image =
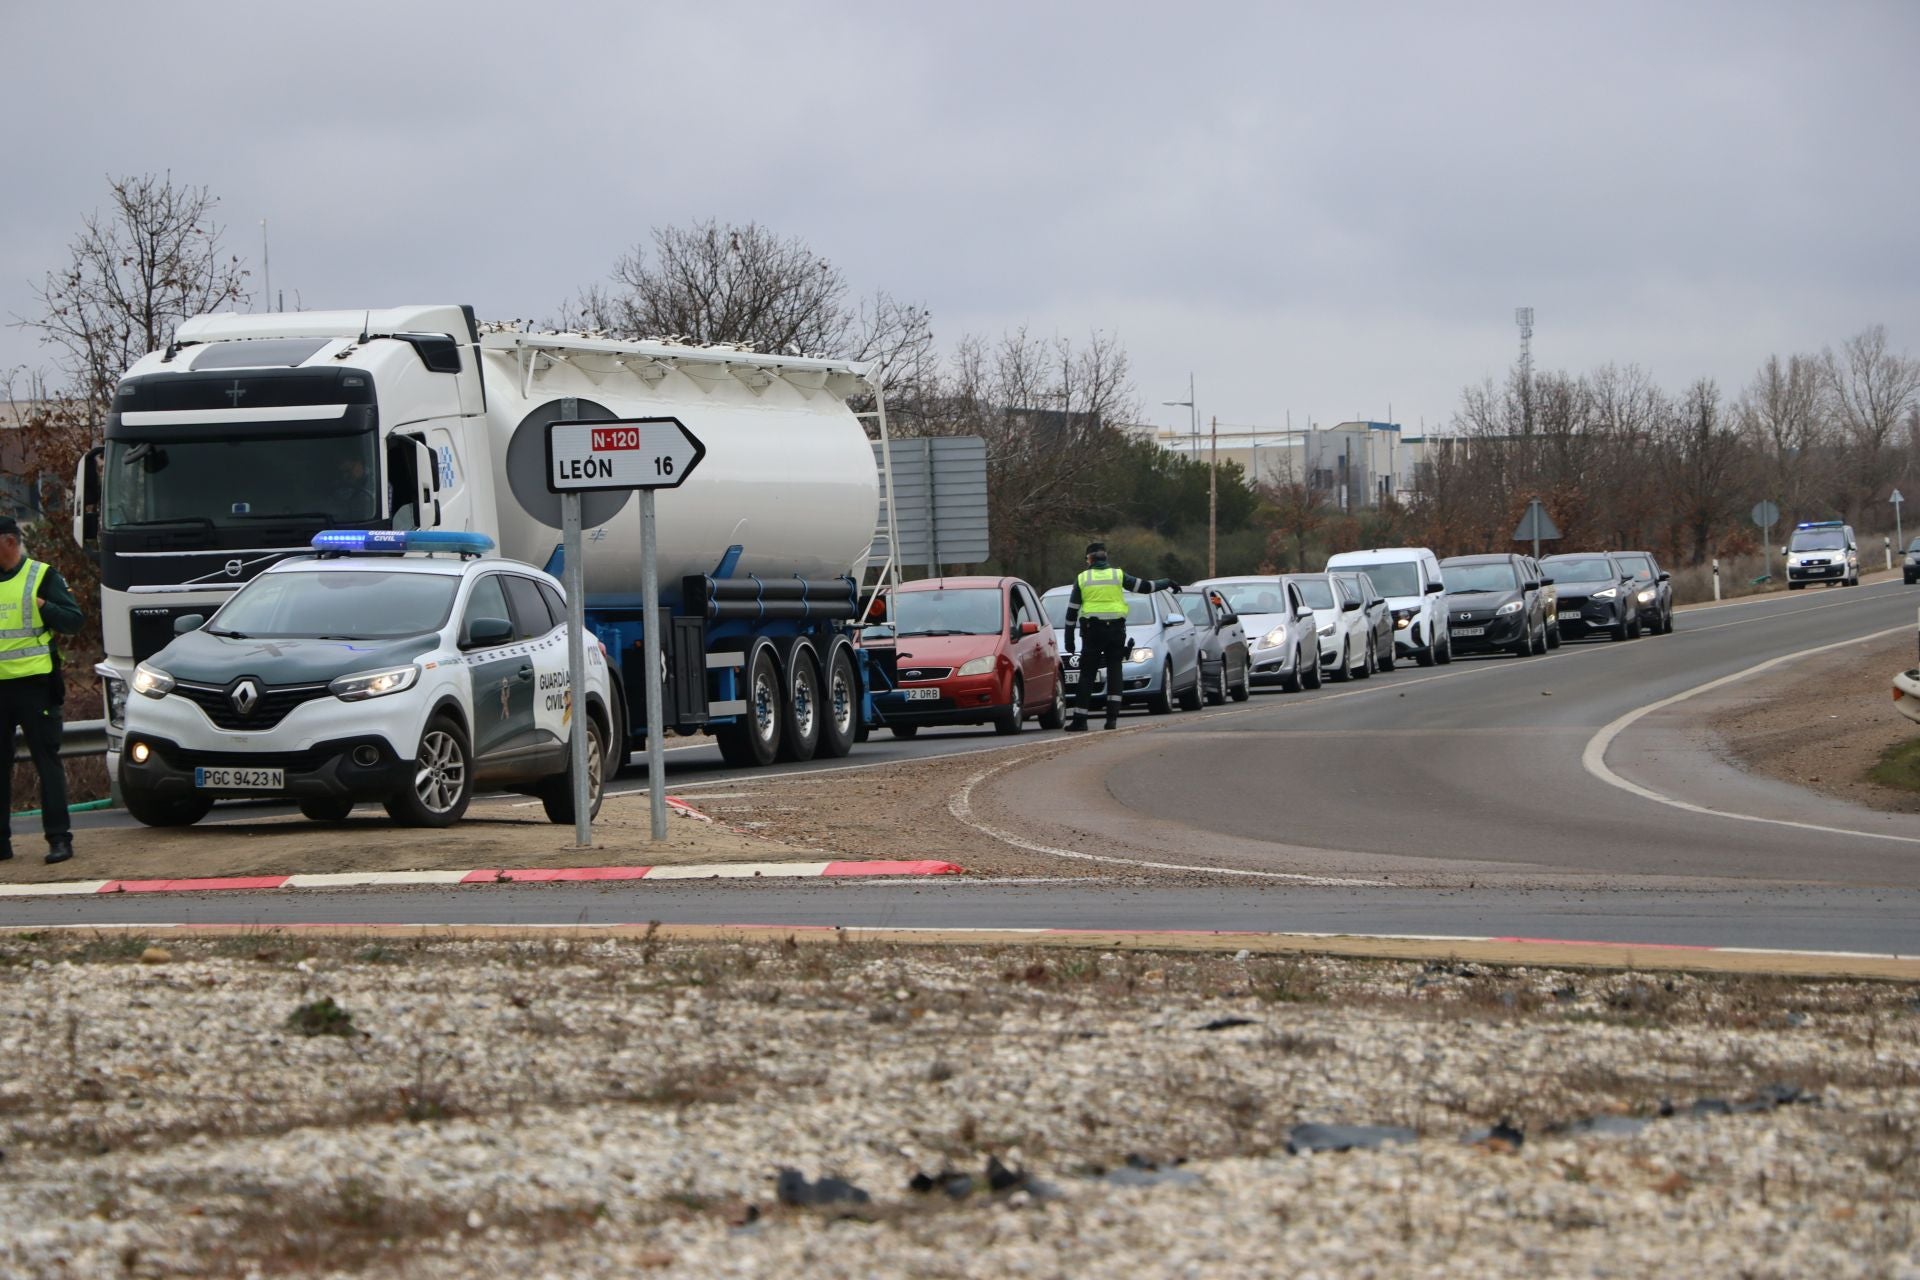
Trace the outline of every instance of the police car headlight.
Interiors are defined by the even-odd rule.
[[[175,686],[175,680],[167,672],[144,662],[138,665],[132,679],[132,688],[140,694],[157,699],[166,697]]]
[[[411,688],[418,680],[420,669],[417,665],[403,666],[342,676],[329,683],[328,690],[343,701],[357,701],[389,695]]]
[[[1504,604],[1495,610],[1495,616],[1511,615],[1520,611],[1524,608],[1524,601],[1516,600]]]
[[[995,663],[995,655],[984,655],[970,660],[959,667],[955,675],[960,676],[972,676],[988,674],[992,671]]]
[[[1278,647],[1286,642],[1286,631],[1284,627],[1276,627],[1265,634],[1260,643],[1264,647]]]
[[[1154,649],[1146,647],[1136,647],[1129,650],[1128,661],[1136,663],[1144,663],[1152,660],[1154,656]]]
[[[1653,589],[1646,589],[1639,592],[1637,596],[1638,601],[1643,604],[1650,603],[1654,600],[1656,594]]]

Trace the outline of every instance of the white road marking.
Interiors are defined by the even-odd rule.
[[[1617,737],[1638,720],[1657,711],[1797,659],[1912,631],[1911,625],[1905,624],[1870,634],[1852,637],[1816,647],[1784,654],[1632,710],[1599,730],[1588,742],[1582,754],[1582,765],[1594,778],[1643,798],[1692,813],[1823,833],[1920,845],[1920,837],[1845,828],[1719,810],[1671,797],[1628,780],[1613,771],[1605,762],[1606,751]]]

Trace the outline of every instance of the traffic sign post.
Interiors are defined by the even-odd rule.
[[[1534,559],[1538,559],[1540,551],[1540,542],[1544,540],[1557,540],[1563,535],[1548,515],[1541,501],[1536,498],[1531,500],[1514,535],[1515,541],[1532,541]]]
[[[611,490],[639,490],[642,575],[643,657],[651,840],[666,838],[665,776],[661,646],[658,631],[658,584],[655,527],[655,490],[680,486],[704,457],[705,446],[674,417],[581,422],[564,417],[547,427],[547,488],[562,496],[564,554],[570,629],[570,680],[574,690],[585,690],[584,599],[580,510],[582,493]],[[577,846],[589,844],[584,694],[578,700],[571,733]]]
[[[1771,580],[1772,529],[1779,519],[1779,508],[1775,503],[1763,499],[1752,508],[1750,514],[1752,522],[1763,530],[1763,545],[1765,573],[1766,579]]]
[[[1904,557],[1906,546],[1902,524],[1902,513],[1903,495],[1896,487],[1892,492],[1889,501],[1893,505],[1896,521],[1896,531],[1895,540],[1901,543]],[[1892,569],[1890,557],[1887,568]]]

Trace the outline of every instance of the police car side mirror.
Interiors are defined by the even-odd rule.
[[[179,616],[173,621],[173,631],[175,635],[184,635],[200,629],[205,625],[206,619],[204,615],[195,613]]]
[[[513,628],[511,622],[505,619],[486,617],[478,617],[468,622],[461,648],[474,648],[491,646],[507,642],[513,638]]]

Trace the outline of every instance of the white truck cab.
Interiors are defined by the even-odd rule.
[[[1398,547],[1346,552],[1329,557],[1327,571],[1365,572],[1380,595],[1385,598],[1394,618],[1396,655],[1411,656],[1421,667],[1452,661],[1444,583],[1437,555],[1425,547]]]
[[[551,821],[573,822],[568,745],[576,704],[569,676],[565,604],[557,581],[527,566],[486,556],[493,544],[486,536],[450,531],[345,531],[325,531],[312,538],[315,555],[279,560],[225,600],[211,618],[183,615],[171,642],[137,666],[131,682],[118,780],[128,811],[148,826],[196,823],[219,798],[277,796],[293,800],[309,819],[340,820],[359,802],[379,801],[403,825],[447,826],[461,818],[476,787],[518,789],[540,795]],[[588,793],[595,811],[620,727],[600,644],[587,644]]]

